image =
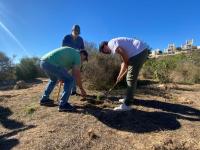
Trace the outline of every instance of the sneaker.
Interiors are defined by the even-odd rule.
[[[68,103],[67,102],[64,106],[60,105],[58,109],[60,113],[61,112],[66,112],[71,111],[75,111],[75,108],[71,105]]]
[[[121,103],[124,103],[125,102],[125,98],[121,98],[123,99],[119,99],[120,104]]]
[[[130,107],[125,104],[121,104],[120,106],[114,108],[114,111],[130,111],[131,109],[131,107]]]
[[[72,91],[71,94],[71,96],[75,95],[76,97],[77,93],[76,91]]]
[[[45,105],[43,106],[47,105],[51,105],[54,104],[54,101],[50,99],[41,99],[40,101],[40,105],[42,106]]]

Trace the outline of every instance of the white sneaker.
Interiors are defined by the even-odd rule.
[[[123,104],[119,105],[119,106],[114,108],[114,111],[127,111],[131,110],[131,107],[130,107],[125,104]]]
[[[125,102],[125,98],[121,98],[123,99],[119,99],[120,104],[121,103],[124,103]]]

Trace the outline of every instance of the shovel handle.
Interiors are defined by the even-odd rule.
[[[60,93],[62,82],[59,82],[59,87],[57,97],[57,101],[58,101],[60,94]]]
[[[107,91],[105,95],[107,95],[115,88],[118,83],[117,81],[112,87],[113,88],[110,88],[108,92]]]

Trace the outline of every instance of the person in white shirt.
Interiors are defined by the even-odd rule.
[[[143,42],[139,40],[132,38],[123,37],[119,37],[113,39],[109,41],[104,41],[100,43],[99,50],[100,52],[106,54],[114,54],[116,53],[120,55],[122,59],[121,67],[116,83],[120,82],[126,74],[127,90],[126,97],[123,99],[118,100],[123,103],[122,104],[114,109],[114,110],[119,111],[126,111],[131,110],[130,104],[131,104],[132,99],[133,99],[137,84],[137,80],[139,72],[148,56],[148,46]]]

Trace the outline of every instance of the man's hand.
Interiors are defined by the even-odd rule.
[[[84,89],[80,89],[81,93],[81,95],[84,99],[87,95]]]
[[[64,83],[64,81],[62,80],[57,81],[60,83]]]
[[[124,77],[119,77],[118,75],[117,79],[116,84],[120,82],[123,78]]]
[[[127,69],[125,70],[124,68],[122,73],[122,71],[120,71],[119,75],[118,75],[116,83],[118,83],[123,80],[124,76],[127,74]],[[121,69],[122,70],[122,69]]]
[[[82,86],[81,76],[80,69],[81,68],[74,66],[76,67],[73,67],[72,73],[73,71],[73,76],[75,76],[76,80],[76,84],[78,85],[81,92],[81,96],[84,97],[86,97],[86,93]]]

